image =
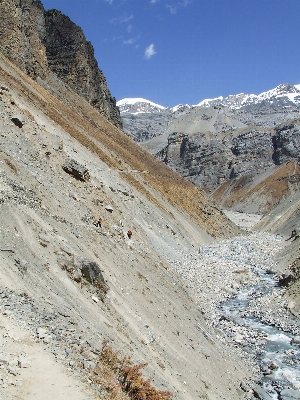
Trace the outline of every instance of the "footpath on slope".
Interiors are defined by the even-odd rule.
[[[28,330],[21,327],[12,320],[8,318],[9,312],[4,310],[0,317],[0,359],[1,369],[0,380],[1,384],[0,389],[0,400],[35,400],[39,399],[48,400],[64,400],[68,399],[77,400],[91,400],[96,398],[93,392],[61,364],[58,364],[54,356],[45,349],[45,344],[36,342],[32,340],[32,336]],[[2,291],[2,300],[4,294]]]

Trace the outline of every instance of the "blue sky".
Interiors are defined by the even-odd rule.
[[[87,38],[94,46],[96,59],[107,80],[110,91],[117,100],[129,97],[141,97],[162,105],[171,107],[181,103],[196,104],[206,98],[211,98],[244,92],[258,94],[273,88],[281,83],[300,84],[300,0],[42,0],[45,9],[55,8],[61,11],[82,28]]]

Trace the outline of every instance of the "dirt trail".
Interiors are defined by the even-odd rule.
[[[45,349],[45,345],[35,342],[29,331],[22,328],[14,323],[8,316],[0,315],[0,336],[1,374],[2,384],[0,388],[0,400],[64,400],[68,399],[77,400],[91,400],[96,398],[89,388],[85,385],[69,370],[55,360],[54,356]]]

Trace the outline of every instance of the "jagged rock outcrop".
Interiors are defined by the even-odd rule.
[[[3,0],[0,4],[0,13],[6,17],[0,19],[0,51],[13,62],[23,71],[35,79],[40,78],[46,81],[51,71],[60,79],[91,104],[108,120],[118,127],[122,126],[119,110],[107,86],[106,80],[96,61],[92,44],[86,41],[83,31],[66,16],[56,10],[45,11],[40,0]]]
[[[241,130],[235,137],[226,135],[214,135],[210,133],[193,135],[178,133],[171,134],[168,138],[168,145],[161,151],[156,156],[165,163],[192,182],[208,191],[212,191],[229,179],[238,178],[245,175],[250,175],[259,172],[273,164],[272,157],[273,152],[272,137],[272,130],[257,127]]]
[[[72,88],[76,92],[83,97],[103,114],[106,118],[114,123],[118,127],[122,127],[119,111],[116,105],[116,99],[112,97],[107,85],[103,72],[98,68],[98,64],[94,56],[94,50],[91,43],[87,42],[84,34],[81,28],[74,23],[66,16],[56,10],[50,10],[45,12],[45,34],[43,38],[43,43],[45,46],[49,67],[55,74]]]
[[[274,151],[273,158],[275,164],[282,164],[286,162],[290,161],[291,158],[296,159],[300,163],[300,120],[294,120],[287,123],[283,123],[275,129],[275,134],[273,138]]]
[[[4,0],[0,2],[0,15],[5,17],[1,17],[0,22],[0,51],[14,63],[24,72],[34,78],[39,76],[44,80],[49,72],[45,46],[41,43],[41,37],[45,35],[44,8],[40,0]]]

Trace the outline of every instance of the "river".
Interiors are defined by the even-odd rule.
[[[261,374],[258,384],[262,389],[256,391],[255,396],[264,400],[271,399],[289,400],[300,399],[300,348],[299,325],[298,320],[291,315],[286,315],[284,319],[290,319],[290,323],[281,326],[280,322],[268,317],[265,312],[260,309],[262,303],[270,304],[270,298],[282,299],[281,306],[286,307],[283,295],[285,289],[280,287],[276,278],[273,274],[256,266],[252,266],[252,270],[259,278],[259,283],[242,289],[237,295],[224,303],[220,308],[221,315],[219,328],[225,329],[226,333],[245,351],[251,354],[260,366]],[[224,321],[231,322],[224,325]],[[269,310],[272,314],[275,310]]]

